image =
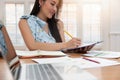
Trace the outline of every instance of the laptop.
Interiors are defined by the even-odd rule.
[[[14,79],[15,80],[97,80],[96,77],[95,77],[89,73],[87,71],[83,70],[76,66],[71,64],[64,64],[60,63],[62,64],[57,63],[49,64],[35,64],[37,63],[29,64],[20,64],[20,61],[17,55],[9,37],[5,27],[3,26],[1,27],[0,28],[0,48],[2,55],[4,59],[7,63],[10,71]]]

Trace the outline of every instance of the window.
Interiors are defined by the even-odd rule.
[[[23,44],[23,40],[18,27],[18,23],[20,18],[24,13],[24,4],[17,4],[11,3],[13,4],[9,3],[11,4],[7,3],[6,3],[5,7],[6,17],[6,24],[5,22],[7,29],[7,30],[12,41],[14,43],[12,44],[19,45]]]
[[[83,4],[83,23],[82,21],[83,27],[83,41],[86,42],[94,42],[102,40],[101,39],[101,38],[100,35],[101,37],[100,32],[101,34],[100,30],[100,26],[101,22],[100,24],[101,20],[100,22],[101,14],[101,5],[100,4],[86,3],[87,4]]]
[[[82,37],[82,41],[86,43],[90,42],[94,42],[102,40],[101,39],[101,26],[100,28],[101,24],[101,4],[99,2],[95,2],[95,0],[93,2],[88,0],[87,2],[87,0],[83,2],[81,8],[78,9],[76,4],[78,3],[64,3],[62,9],[62,11],[60,17],[64,23],[65,30],[66,30],[75,37]],[[79,17],[79,14],[76,12],[81,11],[80,13],[83,13],[81,14],[82,16],[81,21],[83,22],[78,21],[77,16]],[[77,29],[83,29],[82,30],[82,32],[78,33],[77,33]],[[68,40],[71,39],[67,36],[65,36],[67,41]],[[81,34],[83,35],[81,36],[77,36],[77,34]],[[78,24],[78,26],[81,28],[78,28],[77,25]],[[82,22],[82,26],[80,26],[79,25],[81,25]],[[81,9],[83,10],[78,10]],[[76,22],[80,22],[79,23]]]
[[[31,3],[30,6],[30,11],[33,9],[34,3]]]
[[[64,22],[64,26],[65,30],[69,32],[72,36],[76,37],[77,35],[77,31],[76,33],[77,27],[77,22],[76,17],[77,19],[77,12],[76,14],[77,10],[77,5],[73,3],[66,3],[64,4],[63,5],[61,15],[60,17],[63,22]],[[65,35],[67,41],[70,37],[69,36]]]

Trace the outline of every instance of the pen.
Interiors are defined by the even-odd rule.
[[[84,57],[83,58],[83,59],[96,63],[100,64],[100,62],[94,60]]]
[[[64,31],[69,37],[73,38],[71,34],[70,34],[66,31],[64,29]]]
[[[99,41],[97,42],[96,43],[96,44],[101,43],[104,41]]]

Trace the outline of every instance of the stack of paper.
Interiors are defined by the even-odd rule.
[[[30,51],[24,51],[16,50],[17,55],[20,56],[27,57],[40,56],[66,56],[66,54],[62,53],[64,52],[58,51],[44,51],[40,50]]]
[[[96,57],[107,58],[119,58],[120,56],[120,52],[107,51],[88,51],[87,54],[83,54],[86,56]]]

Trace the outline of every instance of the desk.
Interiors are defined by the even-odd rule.
[[[117,65],[113,66],[99,68],[95,68],[87,69],[86,70],[95,76],[100,80],[120,80],[120,65]],[[0,60],[0,80],[13,80],[10,74],[8,67],[5,65],[7,65],[3,59],[1,57]],[[22,59],[20,60],[22,64],[34,63],[33,62],[33,61],[29,59]],[[80,57],[80,54],[70,53],[70,57],[74,57],[72,58],[76,57]],[[120,61],[120,59],[116,59],[114,60]]]

